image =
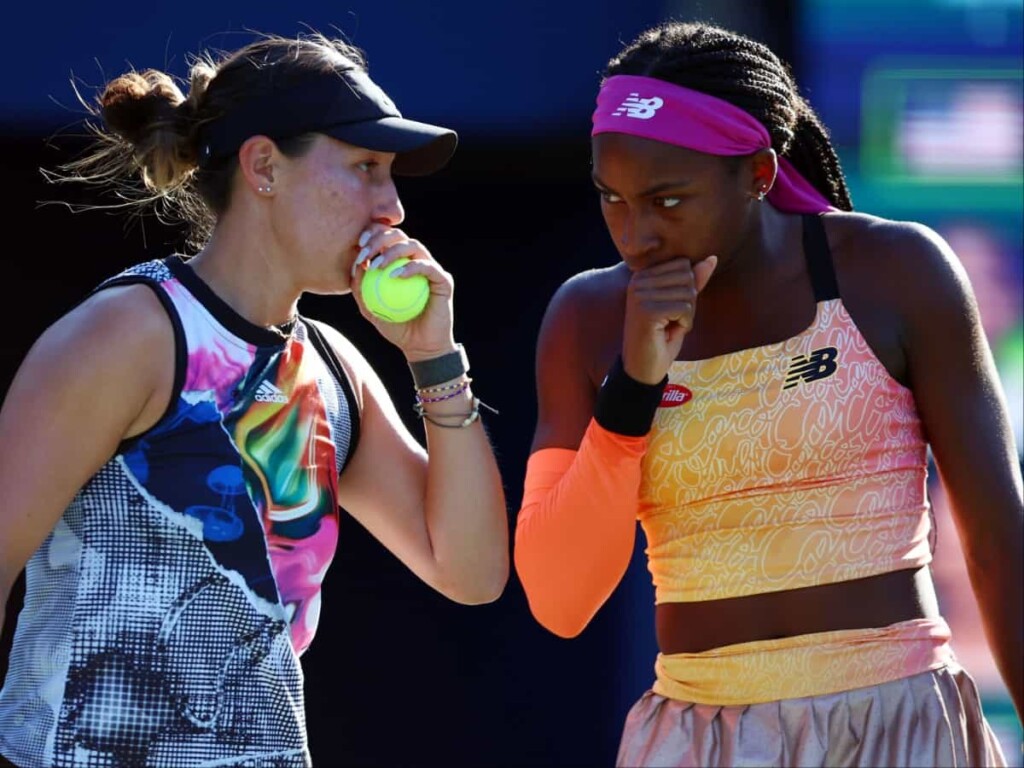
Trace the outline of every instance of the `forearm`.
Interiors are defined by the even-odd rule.
[[[562,637],[574,637],[585,627],[614,590],[628,567],[634,544],[640,480],[640,465],[647,439],[611,433],[592,420],[578,451],[547,449],[535,453],[528,463],[526,489],[516,528],[515,565],[535,617],[545,627]]]
[[[976,546],[974,553],[969,550],[965,551],[969,577],[983,617],[984,629],[993,657],[1015,705],[1019,719],[1024,722],[1024,614],[1021,608],[1024,603],[1021,533],[1019,524],[1014,534],[1003,541],[998,554],[981,554]],[[1006,541],[1012,541],[1012,552],[1006,552]],[[995,553],[994,545],[989,551]]]
[[[597,394],[593,414],[576,452],[556,447],[535,451],[528,464],[524,498],[517,525],[515,555],[516,568],[528,597],[532,613],[542,625],[561,637],[575,637],[585,627],[619,583],[631,559],[635,536],[641,478],[641,463],[647,447],[647,438],[668,377],[653,386],[634,380],[625,372],[621,357],[615,361]]]
[[[428,451],[427,482],[425,504],[426,523],[443,592],[456,601],[468,604],[491,602],[500,596],[507,581],[509,568],[508,525],[507,511],[501,478],[488,437],[479,418],[467,427],[456,426],[473,410],[472,394],[468,390],[455,398],[426,407],[424,420]]]

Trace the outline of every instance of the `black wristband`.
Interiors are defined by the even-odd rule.
[[[458,344],[455,351],[430,359],[408,363],[416,388],[421,389],[437,385],[454,379],[467,373],[469,369],[468,359],[462,345]]]
[[[628,436],[644,436],[649,432],[657,409],[661,401],[664,388],[668,381],[667,375],[660,383],[652,385],[640,382],[629,376],[624,369],[621,356],[617,356],[598,393],[594,410],[594,417],[598,424],[609,431]]]

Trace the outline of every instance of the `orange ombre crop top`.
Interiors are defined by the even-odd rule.
[[[840,300],[822,224],[816,215],[804,216],[804,241],[818,308],[812,326],[789,340],[699,361],[673,362],[642,463],[639,516],[648,541],[647,553],[658,603],[711,600],[839,582],[922,565],[931,561],[929,505],[926,494],[926,445],[912,393],[893,379],[870,349]]]

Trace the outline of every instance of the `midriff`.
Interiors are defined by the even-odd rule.
[[[929,568],[925,566],[914,570],[903,570],[855,580],[777,592],[706,601],[661,603],[656,608],[656,631],[659,648],[662,654],[698,653],[727,645],[836,630],[884,627],[898,622],[922,618],[939,618],[939,612]]]

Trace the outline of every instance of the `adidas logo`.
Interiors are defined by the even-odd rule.
[[[654,117],[657,110],[663,106],[664,102],[660,97],[653,97],[646,99],[640,98],[638,93],[635,92],[630,94],[616,110],[611,115],[617,117],[624,115],[629,118],[646,119],[650,119]]]
[[[288,397],[277,387],[268,381],[263,381],[259,386],[255,394],[254,399],[259,402],[265,402],[288,403]]]

